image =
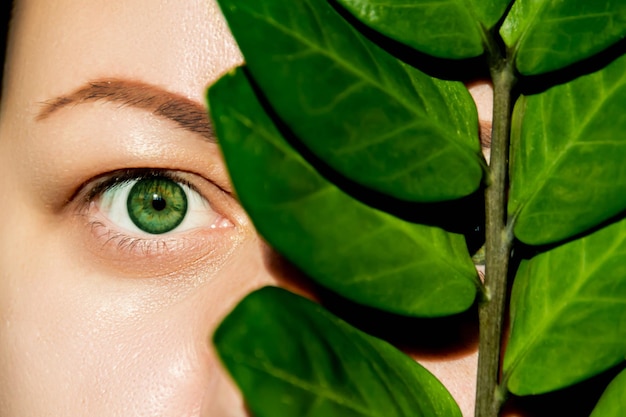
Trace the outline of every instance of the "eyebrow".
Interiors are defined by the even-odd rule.
[[[216,137],[206,110],[202,105],[179,94],[170,92],[160,87],[139,81],[120,79],[104,79],[89,82],[68,94],[59,96],[43,103],[43,107],[36,116],[36,120],[44,120],[59,110],[69,106],[98,101],[112,102],[148,111],[159,117],[173,121],[180,127],[200,135],[205,139],[211,142],[216,142]]]

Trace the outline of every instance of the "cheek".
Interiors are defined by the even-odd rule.
[[[188,273],[163,282],[107,276],[96,267],[88,268],[85,259],[75,259],[58,238],[45,238],[54,234],[36,214],[22,212],[22,223],[13,222],[14,228],[2,227],[2,236],[13,236],[10,243],[4,238],[0,245],[0,415],[195,416],[246,416],[239,395],[223,372],[210,346],[210,337],[220,320],[246,293],[261,286],[276,283],[272,273],[267,270],[265,255],[253,234],[248,234],[220,270],[201,272],[211,275],[195,281],[198,285],[181,285]],[[23,218],[29,218],[30,225],[24,223]]]
[[[2,390],[6,396],[3,402],[10,405],[11,415],[109,415],[139,415],[152,416],[197,415],[205,396],[204,391],[213,377],[215,366],[206,346],[200,343],[200,324],[189,318],[182,324],[181,311],[170,310],[156,313],[142,314],[142,300],[128,300],[127,295],[101,292],[97,297],[85,297],[83,292],[57,286],[47,286],[45,295],[25,286],[14,298],[9,311],[3,311],[3,316],[9,317],[2,329]],[[59,278],[52,274],[47,277],[37,275],[41,280]],[[115,298],[116,309],[111,310]]]

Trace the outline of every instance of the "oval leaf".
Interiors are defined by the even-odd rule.
[[[470,5],[468,6],[472,11],[484,28],[492,29],[503,16],[508,6],[513,0],[469,0]]]
[[[622,371],[608,386],[602,395],[598,403],[589,417],[623,417],[626,406],[626,371]]]
[[[504,361],[504,377],[508,382],[508,389],[518,395],[538,394],[560,389],[597,374],[624,360],[626,356],[626,260],[626,220],[622,220],[585,237],[570,242],[522,262],[514,282],[511,304],[511,334]]]
[[[370,207],[354,199],[326,180],[299,155],[284,139],[258,102],[245,75],[240,70],[223,78],[208,91],[211,113],[231,177],[242,203],[262,235],[280,252],[321,284],[357,302],[400,314],[423,316],[441,316],[463,311],[470,307],[475,296],[478,279],[463,237],[434,227],[411,223]]]
[[[540,94],[524,97],[515,105],[512,135],[512,163],[509,214],[517,216],[514,231],[517,238],[528,244],[543,244],[559,241],[590,229],[626,208],[626,167],[624,160],[626,153],[626,119],[623,114],[626,107],[626,55],[598,72],[581,77],[569,83],[554,87]]]
[[[386,194],[405,200],[426,202],[449,200],[468,195],[478,189],[482,176],[482,158],[479,147],[476,109],[470,95],[461,83],[436,80],[399,61],[366,39],[350,25],[324,0],[304,0],[296,2],[288,0],[218,0],[253,76],[281,118],[313,152],[348,178]]]
[[[400,2],[391,2],[387,0],[337,0],[358,19],[378,32],[420,51],[440,58],[459,59],[476,57],[484,52],[483,36],[488,36],[484,31],[495,24],[503,12],[509,0],[488,1],[444,0],[411,0]]]
[[[538,0],[516,0],[503,24],[500,33],[506,44],[514,53],[516,69],[524,75],[535,75],[559,69],[589,57],[605,49],[626,36],[626,3],[622,0],[574,0],[560,1]]]
[[[214,335],[214,343],[222,360],[242,391],[252,414],[257,417],[416,417],[462,417],[459,408],[441,383],[425,369],[387,343],[363,333],[327,312],[317,304],[278,288],[266,287],[247,296],[223,322]]]

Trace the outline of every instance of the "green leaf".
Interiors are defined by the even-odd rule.
[[[511,304],[511,334],[504,361],[504,377],[508,382],[508,389],[518,395],[538,394],[560,389],[597,374],[624,360],[626,356],[626,256],[626,220],[622,220],[585,237],[567,243],[522,262],[514,282]]]
[[[275,248],[321,284],[357,302],[400,314],[423,316],[441,316],[463,311],[470,307],[475,297],[478,278],[462,236],[434,227],[411,223],[357,201],[326,180],[287,143],[258,102],[242,69],[221,79],[208,91],[211,113],[230,174],[242,204],[254,222],[257,229]]]
[[[516,237],[525,243],[542,244],[559,241],[590,229],[626,208],[626,165],[623,160],[626,153],[626,119],[623,114],[626,103],[626,55],[597,72],[552,88],[540,94],[521,98],[515,107],[512,134],[512,162],[509,213],[517,217],[514,230]]]
[[[384,0],[338,0],[345,8],[361,21],[375,30],[422,52],[441,58],[458,59],[476,57],[484,52],[484,36],[490,36],[485,32],[500,19],[506,8],[509,0],[494,0],[490,1],[476,0],[406,0],[401,2]]]
[[[503,24],[500,33],[505,43],[513,52],[517,70],[523,75],[534,75],[560,69],[598,53],[626,36],[626,3],[622,0],[569,0],[565,1],[545,0],[516,0]]]
[[[626,406],[626,371],[622,371],[608,386],[602,395],[598,403],[589,417],[623,417]]]
[[[481,23],[484,28],[491,29],[502,18],[508,6],[513,0],[470,0],[471,5],[468,6],[473,12],[477,16],[477,20]]]
[[[242,391],[253,415],[257,417],[401,417],[462,417],[459,408],[441,383],[425,369],[389,344],[359,331],[327,312],[317,304],[278,288],[266,287],[247,296],[223,322],[214,335],[214,343],[222,360]]]
[[[345,176],[363,185],[404,200],[425,202],[449,200],[469,195],[479,188],[481,182],[483,165],[479,147],[476,109],[470,95],[461,83],[434,79],[399,61],[369,41],[344,20],[325,0],[304,0],[296,2],[289,0],[218,0],[249,67],[251,74],[281,118],[315,154]]]

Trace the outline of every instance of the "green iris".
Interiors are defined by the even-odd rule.
[[[160,234],[168,232],[176,228],[183,220],[187,211],[187,197],[182,187],[172,180],[164,177],[153,177],[142,179],[136,182],[130,190],[127,201],[127,207],[129,215],[134,224],[141,230],[151,234]]]

